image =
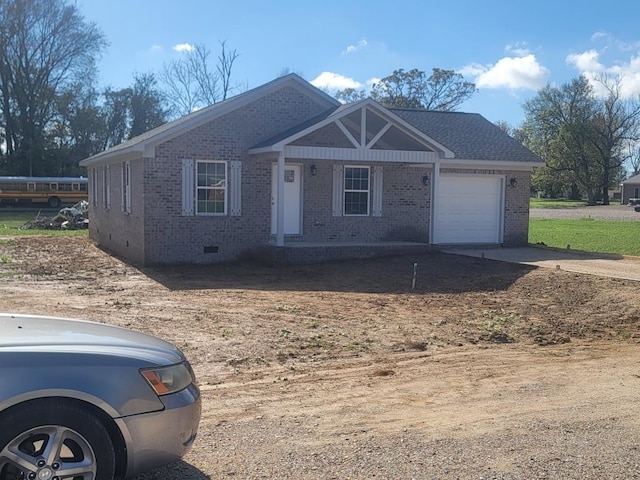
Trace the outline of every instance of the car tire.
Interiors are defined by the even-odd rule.
[[[47,202],[47,205],[51,208],[58,208],[61,204],[61,199],[55,196],[54,197],[50,197]]]
[[[112,480],[115,472],[115,452],[110,436],[101,421],[86,410],[64,400],[45,400],[16,407],[0,418],[0,480],[7,480],[37,478],[91,478],[97,480]],[[87,473],[72,473],[72,469],[77,471],[78,466]]]

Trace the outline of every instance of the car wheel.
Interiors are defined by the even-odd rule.
[[[104,426],[95,416],[80,408],[62,401],[45,401],[17,407],[6,415],[0,418],[0,480],[70,479],[77,480],[112,480],[115,472],[115,453],[110,437]]]
[[[55,197],[50,197],[47,202],[48,206],[51,208],[57,208],[61,205],[61,201],[60,198],[53,196]]]

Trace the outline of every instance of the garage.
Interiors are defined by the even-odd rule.
[[[504,178],[500,176],[475,175],[469,176],[453,175],[449,176],[443,175],[438,178],[438,192],[435,204],[435,213],[433,229],[433,244],[482,244],[486,243],[495,244],[502,242],[503,220],[503,190]]]

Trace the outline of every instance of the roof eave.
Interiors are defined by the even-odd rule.
[[[273,145],[262,147],[249,149],[248,152],[251,155],[255,155],[273,153],[281,153],[284,149],[284,147],[282,146],[278,148],[279,143]]]
[[[133,159],[143,157],[145,150],[144,145],[134,145],[132,147],[121,149],[115,151],[107,150],[79,162],[79,165],[83,167],[90,167],[105,163],[112,163],[108,161],[116,158],[120,161],[124,161]]]
[[[520,170],[529,171],[535,168],[547,166],[543,161],[505,161],[497,160],[475,159],[446,159],[439,162],[441,167],[476,168],[499,169]]]
[[[92,166],[106,160],[133,152],[135,157],[139,152],[143,155],[148,154],[152,155],[156,146],[179,136],[186,132],[212,121],[257,99],[276,91],[289,81],[323,100],[335,106],[340,106],[340,102],[295,74],[290,74],[262,85],[237,96],[229,98],[227,105],[214,104],[203,109],[192,117],[170,128],[163,129],[132,145],[112,152],[109,150],[80,161],[81,166]]]

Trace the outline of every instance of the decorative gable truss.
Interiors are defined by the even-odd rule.
[[[338,108],[324,119],[309,127],[299,130],[288,137],[265,147],[254,148],[250,153],[281,152],[288,158],[307,158],[333,160],[411,163],[433,163],[442,158],[454,158],[452,152],[372,100],[369,99]]]

